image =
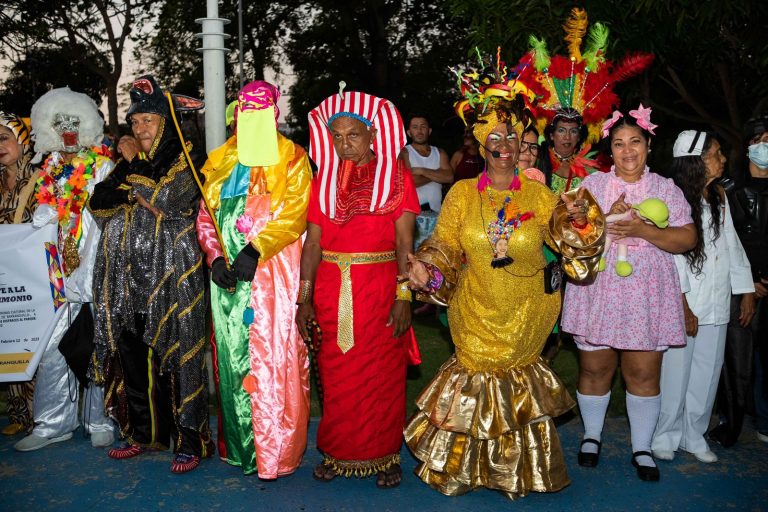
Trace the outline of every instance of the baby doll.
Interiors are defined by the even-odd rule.
[[[635,215],[646,221],[654,224],[661,229],[668,227],[669,212],[667,205],[661,200],[657,198],[649,198],[633,206],[624,213],[618,214],[614,214],[606,216],[606,223],[609,225],[615,222],[625,220],[629,220]],[[616,274],[622,277],[627,277],[633,273],[633,267],[627,259],[628,251],[628,244],[619,242],[617,259],[615,267]],[[599,272],[604,271],[606,266],[606,261],[605,257],[608,253],[612,244],[612,237],[607,234],[603,255],[600,260],[598,268]]]

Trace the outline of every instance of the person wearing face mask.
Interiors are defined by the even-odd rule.
[[[296,298],[299,292],[299,266],[312,174],[306,152],[277,131],[279,90],[268,82],[256,81],[248,84],[239,92],[233,113],[237,131],[224,145],[212,151],[201,172],[206,179],[197,220],[198,237],[212,271],[211,301],[221,417],[221,429],[218,441],[220,456],[230,464],[240,466],[246,475],[257,471],[261,479],[273,479],[293,473],[300,463],[306,446],[309,415],[309,382],[307,349],[294,322]],[[217,223],[221,231],[221,240],[217,234]]]
[[[741,433],[746,412],[754,412],[758,439],[768,444],[768,380],[764,377],[768,364],[768,251],[768,114],[748,120],[745,129],[747,140],[748,171],[743,177],[737,176],[735,187],[729,190],[729,199],[735,227],[751,265],[756,301],[756,312],[750,323],[744,326],[739,320],[740,305],[738,296],[731,297],[731,319],[728,328],[723,368],[717,398],[720,423],[709,432],[709,437],[727,448],[736,443]]]
[[[36,171],[32,161],[34,154],[29,130],[23,119],[14,114],[0,111],[0,224],[14,224],[31,222],[35,204],[35,195]],[[8,389],[8,410],[9,424],[2,429],[3,435],[15,435],[21,432],[29,432],[34,424],[32,416],[35,378],[27,382],[11,383]]]
[[[731,292],[740,298],[739,324],[748,326],[754,313],[754,289],[749,263],[734,228],[725,193],[719,182],[726,161],[718,140],[710,133],[687,129],[679,135],[673,147],[673,162],[670,172],[676,185],[682,190],[689,204],[698,235],[696,246],[684,254],[675,255],[678,272],[691,286],[683,295],[687,340],[685,347],[672,347],[664,353],[661,372],[661,410],[652,443],[652,451],[656,459],[672,460],[677,449],[691,453],[697,460],[707,463],[717,462],[718,457],[710,448],[704,437],[709,425],[722,363],[730,311]]]
[[[127,459],[154,450],[167,450],[173,440],[175,454],[170,470],[174,473],[184,473],[197,467],[201,458],[210,457],[214,448],[209,427],[207,382],[203,256],[194,230],[200,195],[192,166],[201,164],[205,157],[180,138],[177,120],[178,112],[199,110],[203,102],[188,97],[165,94],[152,76],[146,74],[133,82],[130,91],[131,102],[127,116],[133,135],[120,138],[118,149],[122,157],[111,174],[96,188],[87,205],[103,226],[94,278],[96,350],[90,373],[110,391],[106,397],[106,409],[118,422],[126,444],[107,453],[111,459]]]
[[[103,121],[93,100],[84,94],[71,91],[66,87],[49,91],[34,103],[31,114],[36,152],[47,155],[38,178],[36,198],[38,205],[31,222],[38,228],[53,223],[58,225],[58,248],[65,280],[66,305],[56,311],[56,323],[38,367],[34,403],[34,430],[13,447],[23,452],[36,450],[72,438],[72,433],[78,426],[78,396],[80,383],[85,386],[83,423],[94,447],[108,447],[114,442],[114,426],[104,413],[104,388],[89,382],[85,372],[92,350],[93,327],[92,316],[92,279],[100,230],[85,205],[95,186],[107,176],[113,167],[108,148],[103,145]],[[77,361],[64,349],[71,340],[86,348]],[[62,352],[71,356],[66,359]]]

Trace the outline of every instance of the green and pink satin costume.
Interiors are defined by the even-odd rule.
[[[260,478],[273,479],[293,472],[299,465],[306,447],[309,412],[309,382],[307,350],[295,324],[296,298],[298,294],[300,261],[312,175],[308,159],[302,148],[278,133],[279,163],[268,167],[246,167],[238,161],[236,135],[210,153],[202,172],[205,176],[204,194],[218,221],[227,255],[232,260],[248,242],[261,254],[253,282],[238,281],[235,292],[231,293],[211,283],[211,303],[214,328],[223,440],[219,440],[221,457],[229,463],[241,466],[245,475],[257,471]],[[210,215],[202,203],[197,222],[198,237],[210,266],[223,252]]]

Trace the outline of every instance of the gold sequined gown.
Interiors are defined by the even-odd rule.
[[[451,189],[444,202],[434,233],[417,251],[417,258],[438,267],[447,280],[435,297],[447,301],[449,324],[456,352],[441,368],[417,401],[418,410],[405,429],[406,443],[420,462],[415,473],[433,488],[447,495],[459,495],[479,487],[501,490],[511,498],[526,495],[529,491],[550,492],[559,490],[569,483],[559,439],[552,419],[573,407],[574,403],[562,383],[538,355],[560,312],[560,293],[546,294],[544,290],[542,244],[549,238],[547,225],[557,199],[546,187],[521,175],[522,186],[516,191],[491,191],[496,208],[491,205],[488,190],[478,192],[478,179],[460,181]],[[496,269],[491,267],[493,250],[485,229],[508,194],[519,205],[521,212],[533,211],[534,217],[521,225],[510,237],[508,254],[514,261],[510,266]]]

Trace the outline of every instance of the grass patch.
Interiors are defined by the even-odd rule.
[[[416,367],[409,367],[406,385],[406,402],[409,415],[416,409],[415,402],[421,392],[435,375],[440,367],[455,350],[448,331],[432,314],[424,317],[413,317],[413,325],[421,353],[422,364]],[[552,368],[564,382],[569,392],[574,399],[578,372],[578,363],[577,350],[572,342],[564,342],[558,354],[553,361]],[[608,415],[613,417],[625,415],[625,390],[618,371],[614,381]],[[321,415],[313,376],[312,382],[310,415],[316,417]],[[7,405],[7,384],[0,387],[0,413],[5,413]],[[210,396],[211,413],[216,415],[216,396]]]

